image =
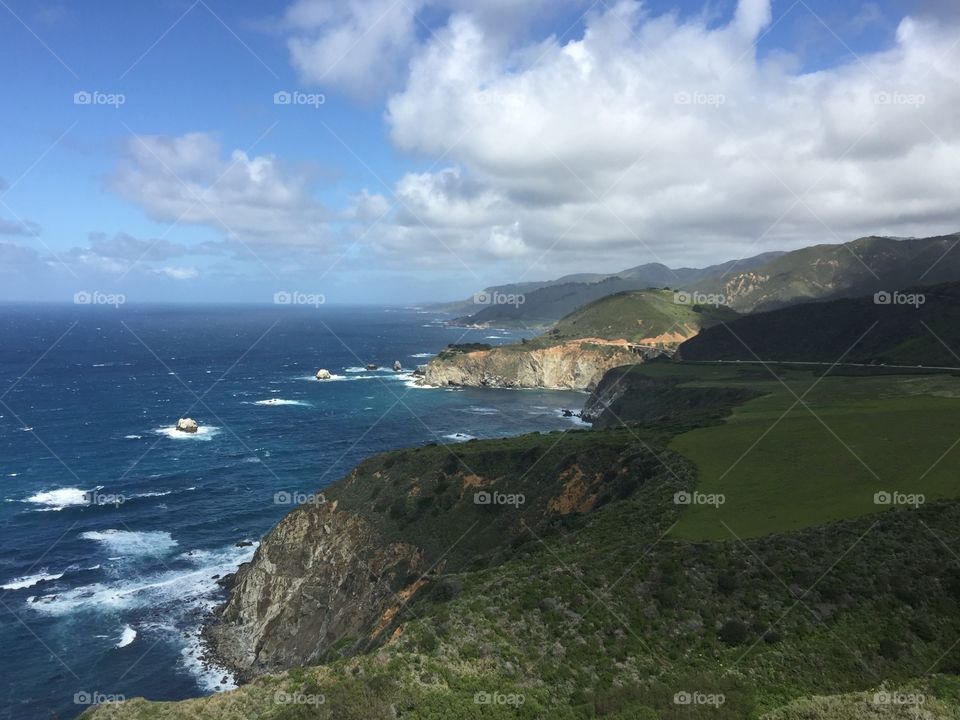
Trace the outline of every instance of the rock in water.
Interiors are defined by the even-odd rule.
[[[369,370],[377,370],[379,366],[377,364],[371,363],[366,365],[366,369]]]
[[[328,380],[332,378],[331,373],[326,369],[319,369],[316,373],[315,377],[319,380]]]
[[[394,362],[393,366],[393,370],[398,372],[402,370],[402,366],[399,360],[398,360]]]
[[[197,422],[191,418],[181,418],[177,420],[176,429],[178,431],[188,433],[196,433],[199,427]]]

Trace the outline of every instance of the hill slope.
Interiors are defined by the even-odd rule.
[[[742,317],[723,325],[705,329],[679,347],[678,354],[683,360],[768,361],[833,363],[838,362],[904,365],[960,366],[960,283],[949,283],[931,287],[917,288],[900,295],[890,295],[891,304],[878,304],[873,296],[804,304]]]
[[[683,340],[692,336],[702,327],[735,317],[735,313],[726,309],[679,304],[673,292],[664,290],[643,290],[610,295],[579,309],[562,319],[548,332],[526,342],[492,348],[487,346],[450,346],[427,365],[424,382],[433,385],[456,385],[494,387],[544,387],[578,389],[591,388],[609,368],[642,361],[645,354],[655,354],[654,348],[672,349]],[[646,352],[630,345],[648,346]]]

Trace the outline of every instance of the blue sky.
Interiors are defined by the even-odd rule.
[[[953,98],[956,28],[948,3],[757,0],[624,3],[390,2],[383,0],[303,0],[270,6],[245,0],[59,3],[34,0],[0,2],[0,63],[5,101],[0,116],[0,299],[69,300],[77,290],[123,292],[132,300],[264,301],[283,289],[324,293],[331,302],[416,302],[465,296],[487,284],[588,270],[610,271],[646,262],[696,265],[778,248],[847,240],[866,233],[913,234],[954,230],[955,177],[943,178],[924,156],[955,153],[956,128],[941,117]],[[930,198],[922,178],[895,189],[868,184],[874,171],[901,173],[914,167],[945,192],[941,202]],[[322,105],[276,105],[275,92],[322,93]],[[844,127],[845,101],[859,96],[874,98],[854,127]],[[74,104],[75,92],[122,95],[122,105]],[[904,198],[905,212],[889,213],[890,197]],[[646,102],[663,93],[669,108]],[[915,69],[929,60],[930,76]]]

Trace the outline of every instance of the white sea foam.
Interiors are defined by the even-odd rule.
[[[164,427],[155,429],[154,432],[161,434],[173,439],[211,440],[213,436],[219,433],[220,428],[215,426],[200,426],[195,433],[184,432],[177,430],[175,424],[174,426]]]
[[[58,511],[68,507],[89,505],[92,498],[91,493],[102,488],[98,485],[93,491],[89,491],[71,487],[39,492],[25,499],[24,502],[44,506],[42,510]]]
[[[498,414],[501,412],[497,408],[477,406],[470,406],[461,411],[473,414],[488,415]]]
[[[135,434],[132,434],[124,436],[124,439],[140,439],[143,437],[140,435]]]
[[[309,406],[310,403],[298,400],[294,400],[277,398],[270,398],[268,399],[256,401],[254,404],[264,406]]]
[[[436,353],[425,352],[423,353],[418,353],[410,355],[408,357],[417,358],[433,358]]]
[[[114,529],[108,529],[101,531],[89,531],[81,533],[80,538],[101,543],[114,556],[125,557],[156,556],[165,554],[174,548],[177,544],[168,531],[144,531],[140,532]]]
[[[63,577],[64,573],[54,574],[50,574],[44,569],[43,571],[34,575],[29,575],[14,579],[5,584],[0,585],[0,589],[7,590],[16,590],[29,588],[42,582],[47,581],[57,580]]]
[[[451,440],[455,442],[465,442],[469,440],[476,439],[475,436],[463,433],[458,432],[444,435],[443,437],[447,439]]]
[[[121,637],[115,646],[117,649],[125,647],[133,643],[137,636],[137,631],[129,625],[125,625],[122,631]]]

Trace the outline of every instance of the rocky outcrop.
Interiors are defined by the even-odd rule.
[[[412,587],[429,568],[421,551],[410,544],[386,541],[368,521],[355,514],[337,510],[337,502],[305,504],[291,512],[263,540],[251,562],[241,566],[233,579],[230,599],[220,612],[220,622],[206,627],[205,636],[214,655],[243,679],[317,661],[338,642],[359,648],[374,639],[397,611],[400,599],[416,591]]]
[[[483,387],[518,388],[592,389],[608,369],[641,361],[640,357],[631,350],[626,341],[594,339],[571,340],[552,346],[526,349],[523,345],[504,346],[466,352],[444,352],[425,366],[424,384],[438,386],[453,385]]]
[[[326,369],[319,369],[316,373],[315,377],[319,380],[328,380],[332,378],[332,374]]]
[[[399,360],[396,360],[393,365],[393,370],[397,372],[398,372],[402,370],[402,365]]]
[[[191,418],[181,418],[177,420],[176,429],[178,431],[188,433],[195,433],[198,431],[199,427],[197,422]]]

